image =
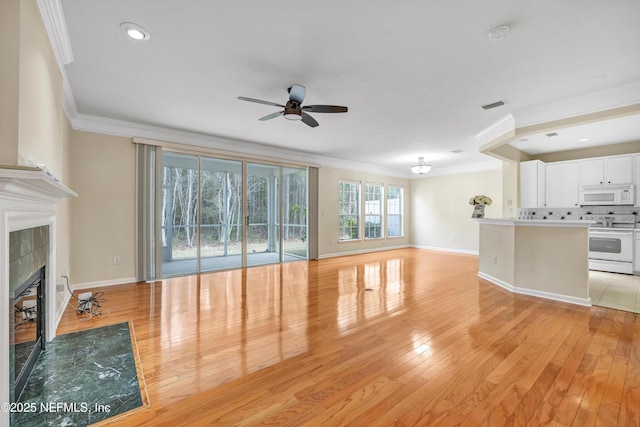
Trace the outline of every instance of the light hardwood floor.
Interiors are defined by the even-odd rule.
[[[58,333],[132,320],[151,406],[118,419],[116,425],[341,425],[367,426],[408,425],[533,425],[578,426],[599,425],[640,426],[640,318],[637,314],[600,307],[584,307],[515,295],[478,278],[477,257],[413,249],[404,249],[370,254],[266,266],[166,280],[152,284],[131,284],[104,288],[109,316],[80,322],[71,308],[65,312]]]

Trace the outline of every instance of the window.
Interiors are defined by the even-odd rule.
[[[352,240],[359,239],[359,226],[360,204],[360,199],[359,195],[360,187],[359,183],[349,182],[339,182],[339,240]]]
[[[383,207],[382,196],[383,188],[381,185],[373,184],[365,184],[365,199],[364,203],[365,219],[365,238],[382,238],[382,221]]]
[[[386,199],[387,201],[387,237],[399,237],[403,235],[402,225],[403,189],[402,187],[394,186],[388,186]]]

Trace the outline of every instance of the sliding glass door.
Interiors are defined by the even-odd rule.
[[[202,157],[201,162],[201,168],[200,245],[200,272],[231,268],[237,268],[242,266],[243,227],[242,214],[243,205],[242,188],[242,162]]]
[[[295,168],[184,154],[164,151],[163,155],[162,216],[161,234],[162,240],[162,276],[167,277],[302,259],[307,259],[307,168]]]
[[[280,167],[271,165],[249,163],[247,169],[247,266],[276,263],[281,261],[280,251],[279,208],[280,204],[279,189]]]
[[[163,153],[162,192],[162,217],[161,230],[162,252],[162,277],[198,273],[198,213],[199,209],[198,196],[198,156],[175,153]]]
[[[283,260],[308,259],[308,218],[307,213],[308,187],[307,170],[300,168],[283,168],[282,182],[283,196],[283,234],[282,238],[283,244]]]

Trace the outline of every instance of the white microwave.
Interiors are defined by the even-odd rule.
[[[634,186],[630,184],[626,185],[605,185],[583,186],[580,189],[580,205],[585,206],[608,205],[634,205],[635,201],[635,195]]]

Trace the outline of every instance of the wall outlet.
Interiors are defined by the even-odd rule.
[[[84,292],[79,294],[78,296],[78,300],[82,301],[86,301],[90,299],[92,295],[92,292],[88,291],[90,292]]]
[[[56,286],[56,288],[57,292],[61,292],[64,291],[65,287],[65,284],[63,283],[58,283]]]
[[[120,264],[120,260],[119,256],[114,256],[113,260],[113,264],[115,265],[119,265]]]
[[[496,264],[497,264],[498,260],[498,257],[497,256],[493,256],[493,263]]]

